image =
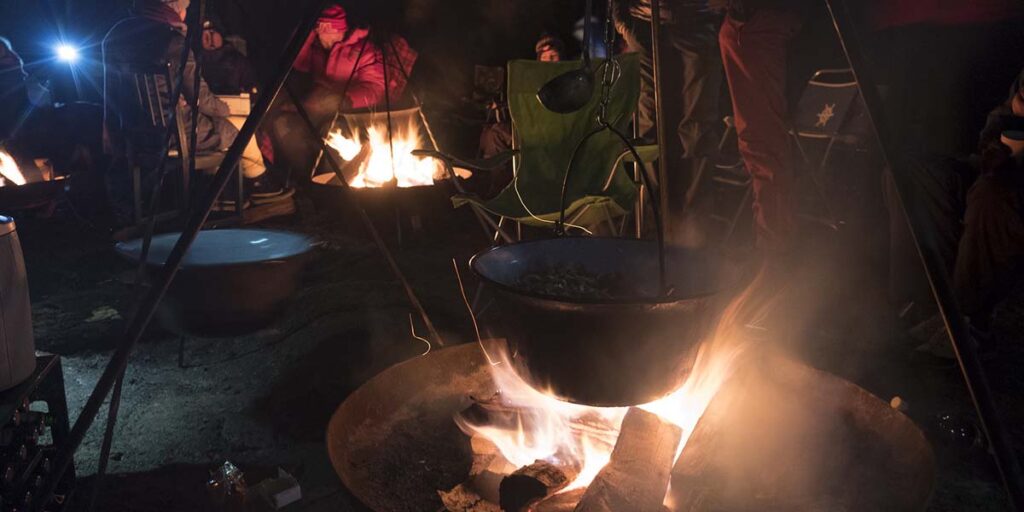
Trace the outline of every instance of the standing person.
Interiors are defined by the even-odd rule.
[[[788,42],[798,33],[806,8],[801,0],[711,0],[713,6],[726,12],[726,17],[719,33],[719,42],[726,77],[731,95],[740,153],[753,180],[753,208],[758,249],[769,254],[782,254],[791,251],[794,227],[794,210],[792,158],[786,120],[787,111],[786,86]]]
[[[322,12],[316,28],[310,33],[293,66],[295,80],[289,85],[294,87],[300,82],[305,82],[306,90],[301,96],[300,101],[316,127],[322,130],[340,110],[382,108],[388,102],[397,103],[407,84],[407,79],[418,56],[403,38],[397,35],[380,41],[371,34],[370,29],[351,19],[341,5],[332,5]],[[283,94],[281,103],[277,104],[264,124],[260,144],[265,156],[275,165],[308,174],[313,166],[320,147],[309,135],[297,110]]]
[[[126,113],[122,106],[137,100],[130,97],[137,92],[124,79],[121,67],[142,64],[170,65],[171,72],[176,73],[179,66],[187,28],[184,22],[190,0],[136,0],[130,16],[114,25],[103,40],[104,84],[104,139],[107,151],[114,158],[111,188],[114,202],[122,205],[126,198],[126,182],[134,145],[130,140],[133,134],[126,132],[124,127],[133,125],[132,120],[123,118]],[[198,89],[193,88],[196,69],[194,56],[189,52],[182,79],[183,113],[187,124],[191,124],[192,114],[190,106],[194,101],[198,109],[195,152],[199,153],[225,150],[232,144],[239,131],[228,119],[231,110],[225,103],[212,94],[205,80],[200,79]],[[244,150],[240,166],[245,178],[246,189],[254,202],[272,202],[291,196],[281,182],[268,174],[257,145],[251,140]],[[222,200],[221,206],[231,209],[236,198]]]
[[[722,63],[717,36],[722,16],[709,8],[708,0],[661,0],[660,13],[664,35],[670,44],[661,46],[663,105],[667,117],[665,129],[675,125],[676,138],[667,137],[669,189],[674,197],[681,197],[690,185],[689,181],[703,159],[714,156],[717,150],[720,121],[719,102],[722,79]],[[652,139],[655,123],[654,76],[651,55],[651,0],[614,0],[614,16],[617,30],[623,35],[628,50],[641,54],[641,96],[639,108],[640,136]],[[671,204],[683,205],[682,199]]]

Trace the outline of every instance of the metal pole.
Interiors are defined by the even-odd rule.
[[[661,26],[660,0],[651,0],[651,56],[653,80],[653,89],[655,105],[655,119],[657,142],[659,150],[658,173],[658,190],[649,192],[658,194],[660,215],[662,220],[662,236],[666,238],[671,231],[671,220],[669,214],[669,201],[668,172],[669,164],[667,152],[663,94],[661,86],[662,82],[660,50]]]
[[[141,300],[139,310],[128,326],[127,333],[118,346],[100,377],[69,434],[67,443],[56,456],[52,476],[42,495],[44,503],[49,503],[63,475],[71,465],[74,454],[91,426],[105,399],[126,367],[132,351],[151,320],[159,303],[169,287],[186,253],[205,222],[215,201],[222,192],[240,159],[245,146],[255,133],[289,74],[293,63],[302,47],[308,34],[314,27],[324,0],[315,0],[310,6],[301,23],[297,25],[275,68],[276,72],[264,87],[252,111],[225,156],[211,184],[189,217],[181,235],[170,252],[166,261],[159,274],[155,284]]]
[[[445,345],[443,339],[435,327],[410,284],[374,225],[368,214],[361,204],[357,195],[351,193],[351,189],[334,155],[318,132],[316,127],[308,113],[291,88],[287,86],[285,88],[310,135],[317,142],[323,155],[341,183],[340,189],[349,195],[348,201],[356,211],[375,244],[391,270],[402,286],[410,303],[422,319],[431,337],[441,346]]]
[[[889,168],[905,216],[957,359],[967,388],[987,438],[1011,505],[1014,510],[1024,510],[1024,480],[1012,441],[1001,418],[965,321],[960,311],[933,237],[923,226],[922,219],[928,215],[910,200],[911,185],[896,157],[896,149],[887,128],[882,101],[864,58],[863,50],[846,0],[825,0],[839,40],[858,85],[880,146]]]

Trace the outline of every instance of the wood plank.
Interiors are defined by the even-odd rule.
[[[676,451],[681,435],[681,428],[663,420],[657,415],[632,407],[623,420],[619,438],[612,452],[609,463],[602,469],[589,487],[575,510],[579,512],[662,512]]]

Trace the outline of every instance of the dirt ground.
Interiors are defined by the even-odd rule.
[[[304,499],[287,511],[365,511],[343,487],[331,467],[324,446],[324,429],[331,414],[350,392],[385,367],[422,353],[425,346],[410,334],[408,306],[401,289],[364,233],[350,220],[337,214],[319,214],[303,202],[295,219],[269,224],[308,233],[324,243],[304,276],[302,287],[282,319],[257,333],[231,339],[185,338],[184,368],[178,366],[179,336],[158,327],[151,328],[133,355],[127,378],[110,468],[97,511],[210,511],[205,485],[208,468],[227,460],[242,468],[252,485],[281,466],[299,479]],[[798,276],[781,295],[775,317],[793,333],[776,342],[813,365],[849,378],[886,400],[898,394],[910,404],[909,414],[928,434],[936,450],[940,473],[930,511],[1006,510],[995,468],[983,449],[959,448],[938,433],[936,416],[944,412],[970,415],[971,405],[956,367],[915,355],[909,343],[894,335],[885,303],[884,282],[865,236],[874,240],[885,227],[866,221],[851,224],[838,233],[818,233],[809,238]],[[38,349],[62,355],[72,416],[77,414],[101,372],[123,327],[131,304],[132,268],[114,254],[109,237],[68,215],[47,219],[17,218],[28,267]],[[397,257],[448,344],[472,341],[472,329],[452,271],[452,257],[461,263],[488,244],[466,211],[433,211],[422,233],[406,232]],[[1018,293],[1001,311],[997,322],[998,356],[986,363],[1002,411],[1019,446],[1024,446],[1024,377],[1016,370],[1024,359],[1024,293]],[[82,478],[76,500],[81,511],[90,492],[103,424],[100,417],[77,455],[76,466]],[[391,246],[397,246],[392,217],[377,216]]]

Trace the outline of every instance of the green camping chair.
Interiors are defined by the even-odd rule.
[[[596,127],[601,89],[597,87],[589,104],[573,114],[557,114],[545,109],[537,98],[537,90],[553,77],[580,67],[580,62],[561,62],[557,63],[517,60],[508,64],[508,102],[512,120],[514,148],[514,179],[496,197],[486,200],[462,192],[453,197],[454,206],[471,205],[480,216],[489,215],[500,217],[497,223],[488,218],[486,226],[501,231],[507,221],[538,227],[554,228],[559,215],[562,184],[574,146]],[[568,190],[566,214],[567,226],[590,227],[605,223],[618,233],[623,229],[613,220],[622,218],[633,209],[638,196],[638,182],[624,164],[633,162],[632,156],[614,134],[604,131],[588,139],[574,165]],[[640,81],[639,58],[635,53],[616,57],[621,73],[614,85],[606,116],[610,123],[622,132],[627,133],[639,97]],[[641,159],[649,163],[657,159],[657,146],[636,147]],[[463,167],[466,163],[434,151],[423,152],[446,161],[449,166]],[[512,239],[511,235],[498,233],[508,242]]]

